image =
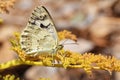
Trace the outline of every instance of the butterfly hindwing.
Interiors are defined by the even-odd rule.
[[[58,45],[58,38],[54,23],[53,22],[47,10],[43,6],[40,6],[36,7],[32,13],[32,14],[25,29],[24,30],[21,35],[20,41],[21,47],[27,54],[33,54],[48,53],[53,53],[55,52],[57,48],[56,48]]]

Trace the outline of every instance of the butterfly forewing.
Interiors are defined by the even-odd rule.
[[[28,54],[33,54],[48,53],[55,53],[56,50],[58,45],[58,38],[54,23],[53,22],[47,10],[42,6],[37,6],[39,7],[36,7],[32,13],[32,14],[25,29],[24,30],[21,34],[20,43],[22,49]]]

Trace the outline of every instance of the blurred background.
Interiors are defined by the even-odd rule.
[[[21,32],[25,27],[28,21],[28,19],[32,11],[35,7],[36,6],[41,5],[45,6],[50,13],[55,23],[57,30],[58,31],[65,30],[69,30],[74,34],[77,36],[78,40],[77,43],[79,44],[74,44],[64,45],[65,50],[70,50],[75,52],[79,52],[80,54],[89,53],[98,54],[100,53],[104,55],[112,55],[119,59],[120,57],[120,0],[16,0],[16,2],[11,10],[11,8],[10,7],[9,12],[10,13],[4,13],[0,14],[0,18],[4,20],[1,24],[0,22],[0,63],[6,62],[13,59],[17,58],[17,57],[16,53],[11,50],[11,45],[9,41],[9,40],[13,35],[14,32]],[[50,78],[50,80],[120,80],[120,73],[116,72],[112,72],[112,77],[107,71],[99,70],[93,70],[93,75],[94,76],[90,77],[83,71],[85,70],[77,69],[72,69],[68,70],[60,68],[53,68],[34,66],[30,66],[30,67],[26,69],[22,75],[24,76],[25,80],[37,80],[41,77],[45,78]],[[70,41],[68,40],[68,42],[72,42]]]

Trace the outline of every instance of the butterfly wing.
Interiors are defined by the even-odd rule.
[[[37,6],[39,7],[36,7],[32,13],[32,14],[25,29],[24,30],[21,34],[20,43],[22,49],[28,54],[33,54],[38,53],[36,54],[43,53],[55,53],[55,52],[57,48],[56,48],[58,45],[58,38],[54,23],[53,23],[52,19],[49,14],[45,7],[41,6]]]

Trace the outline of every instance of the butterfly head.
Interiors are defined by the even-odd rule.
[[[60,45],[57,46],[58,51],[59,50],[63,49],[64,46],[60,44]]]

